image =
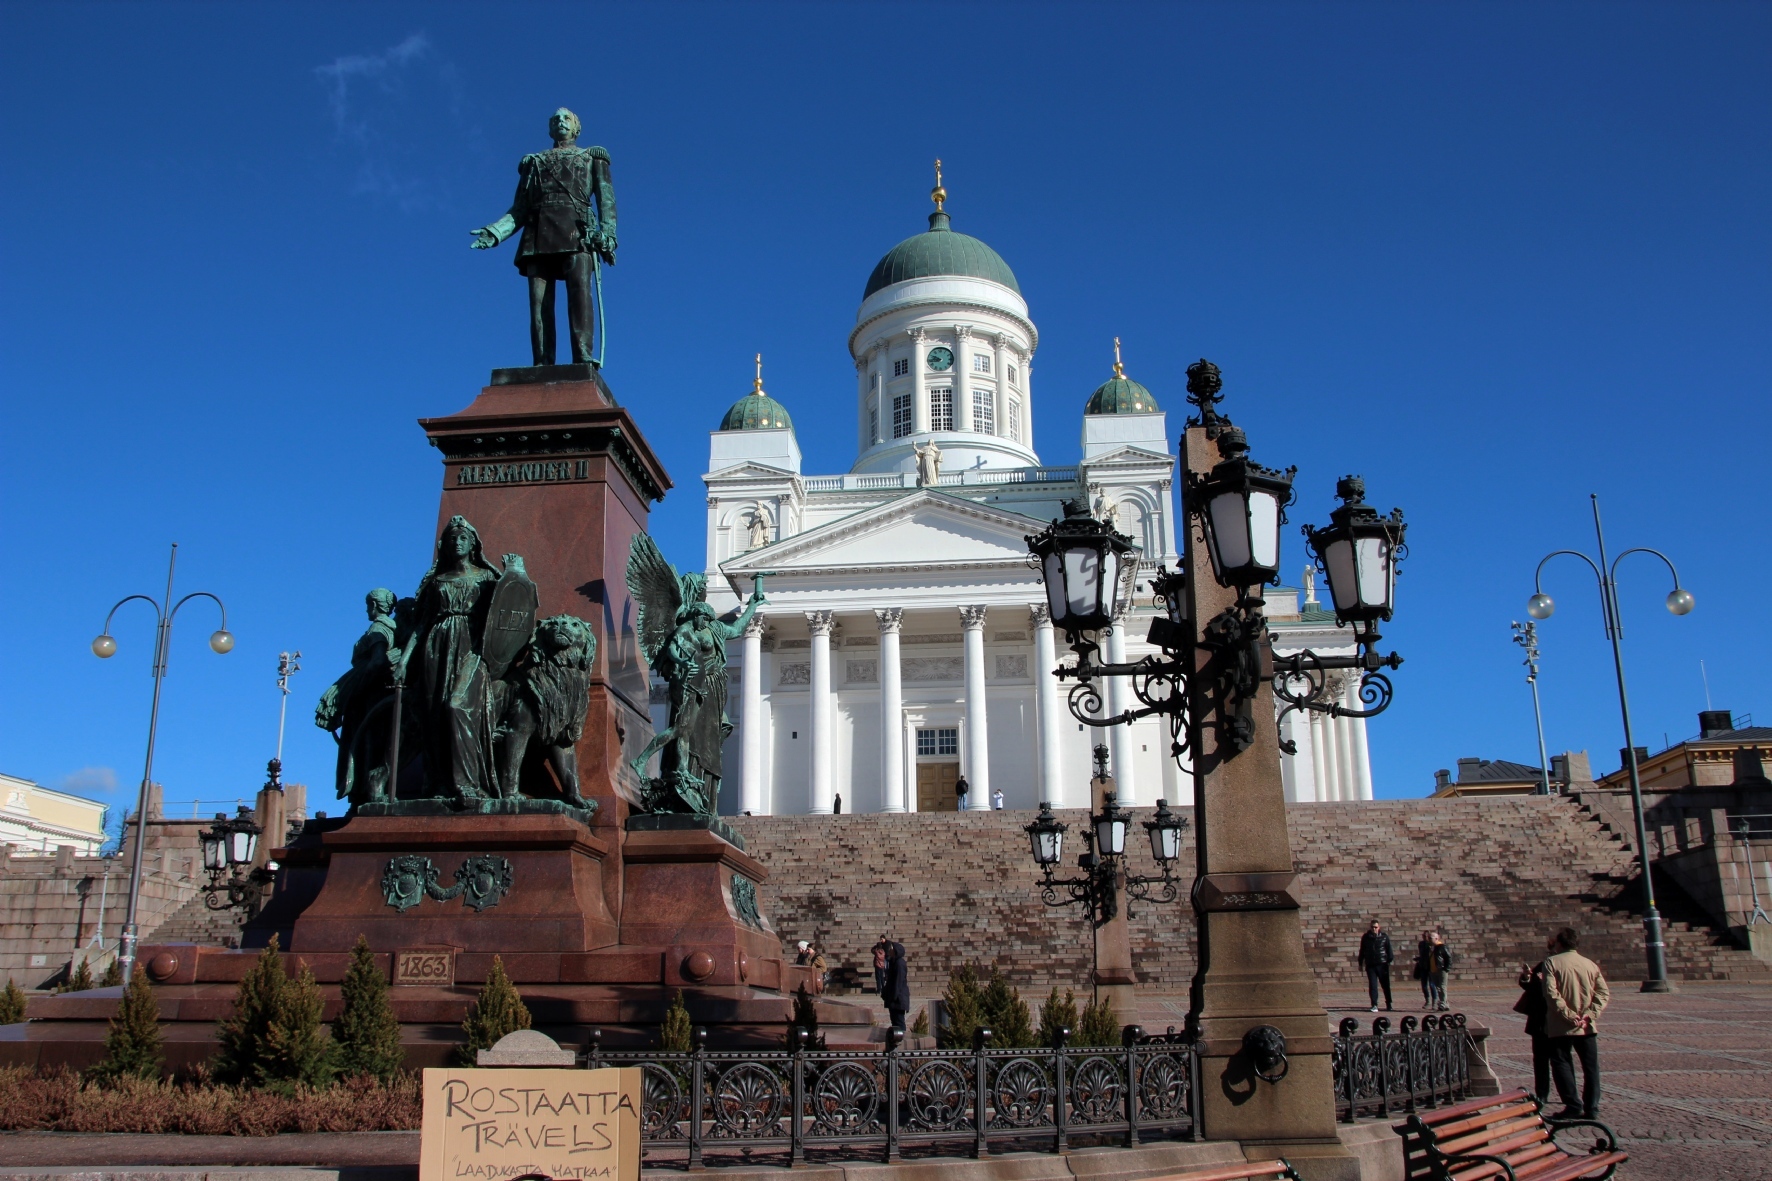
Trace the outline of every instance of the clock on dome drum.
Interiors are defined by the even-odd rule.
[[[927,357],[928,366],[931,370],[939,372],[946,371],[951,368],[954,359],[952,351],[943,345],[931,350]]]

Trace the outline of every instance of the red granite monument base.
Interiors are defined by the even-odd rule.
[[[784,961],[779,938],[755,905],[766,871],[719,822],[631,815],[640,787],[628,763],[651,738],[647,677],[635,637],[636,611],[624,579],[630,545],[670,482],[631,418],[593,369],[500,370],[468,408],[420,424],[445,461],[438,530],[457,512],[476,525],[487,555],[521,554],[540,593],[541,614],[571,613],[587,620],[598,638],[588,716],[577,750],[582,795],[597,805],[591,814],[548,800],[502,801],[499,814],[451,813],[441,801],[401,801],[382,814],[316,820],[275,856],[281,865],[272,898],[242,933],[243,951],[190,944],[147,944],[140,955],[159,996],[170,1069],[194,1065],[214,1049],[214,1023],[230,1013],[237,984],[269,939],[313,971],[326,996],[325,1020],[339,1012],[338,988],[360,935],[389,975],[410,1067],[445,1064],[461,1037],[460,1025],[497,956],[521,992],[537,1026],[568,1046],[583,1046],[598,1029],[606,1046],[652,1045],[673,996],[681,990],[693,1023],[707,1027],[715,1047],[781,1044],[796,988],[813,985],[810,970]],[[32,999],[28,1024],[0,1030],[0,1062],[84,1066],[98,1060],[118,989]],[[819,1023],[832,1049],[869,1044],[873,1012],[860,1006],[820,1000]],[[456,871],[480,856],[501,859],[509,874],[508,889],[457,889]],[[429,859],[418,875],[388,892],[402,858]],[[501,880],[505,868],[483,865],[463,879]],[[430,870],[432,890],[410,891]]]

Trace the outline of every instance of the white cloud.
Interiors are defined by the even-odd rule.
[[[381,53],[346,55],[314,70],[324,88],[338,138],[359,156],[356,191],[392,199],[407,209],[436,202],[441,181],[435,165],[436,137],[444,124],[457,122],[461,107],[461,89],[453,64],[438,53],[425,33],[417,31]]]
[[[111,767],[100,767],[88,766],[64,776],[59,785],[60,790],[79,795],[105,794],[115,791],[118,785],[116,772]]]

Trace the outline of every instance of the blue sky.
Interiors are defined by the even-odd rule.
[[[412,587],[426,564],[441,467],[413,420],[465,406],[493,367],[526,362],[523,294],[508,252],[470,252],[468,231],[507,207],[519,154],[545,146],[545,117],[564,103],[614,156],[622,247],[608,280],[609,376],[678,484],[652,518],[664,548],[683,565],[701,561],[706,431],[748,386],[753,352],[797,421],[809,471],[844,471],[853,459],[853,372],[843,344],[868,272],[881,253],[924,226],[932,157],[944,157],[955,227],[989,241],[1015,268],[1042,334],[1033,405],[1043,460],[1074,461],[1080,409],[1124,337],[1128,370],[1178,412],[1186,362],[1211,357],[1259,461],[1300,466],[1298,520],[1324,520],[1336,476],[1363,472],[1375,503],[1406,509],[1412,545],[1389,638],[1406,657],[1395,706],[1371,728],[1380,795],[1421,795],[1458,756],[1533,759],[1531,704],[1509,633],[1545,551],[1593,545],[1587,493],[1601,494],[1613,545],[1664,548],[1699,601],[1691,617],[1667,616],[1663,570],[1625,565],[1626,655],[1640,743],[1695,732],[1704,660],[1715,705],[1772,718],[1758,666],[1766,654],[1766,489],[1772,8],[1749,4],[383,5],[6,5],[0,8],[0,225],[0,428],[8,550],[0,770],[118,800],[140,778],[153,630],[145,612],[121,617],[117,658],[101,663],[86,648],[114,599],[163,586],[167,542],[181,543],[178,588],[221,594],[240,644],[225,658],[208,652],[209,607],[193,603],[176,628],[156,772],[172,800],[251,798],[275,745],[277,651],[301,648],[285,764],[327,809],[334,747],[310,722],[314,698],[345,665],[369,586]],[[1551,749],[1585,748],[1609,771],[1622,738],[1592,577],[1572,563],[1550,574],[1561,610],[1543,629],[1545,718]]]

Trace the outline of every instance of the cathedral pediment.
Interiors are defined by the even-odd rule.
[[[1018,513],[924,489],[722,563],[721,570],[732,576],[760,570],[785,575],[828,571],[943,566],[972,569],[1027,564],[1026,536],[1045,528],[1046,522]]]
[[[795,477],[799,474],[791,470],[758,463],[753,461],[737,464],[720,470],[707,473],[704,477],[705,482],[733,480],[760,479],[776,480]]]
[[[1167,453],[1131,445],[1127,445],[1089,458],[1083,465],[1091,469],[1107,466],[1137,465],[1141,467],[1150,465],[1173,466],[1175,458]]]

